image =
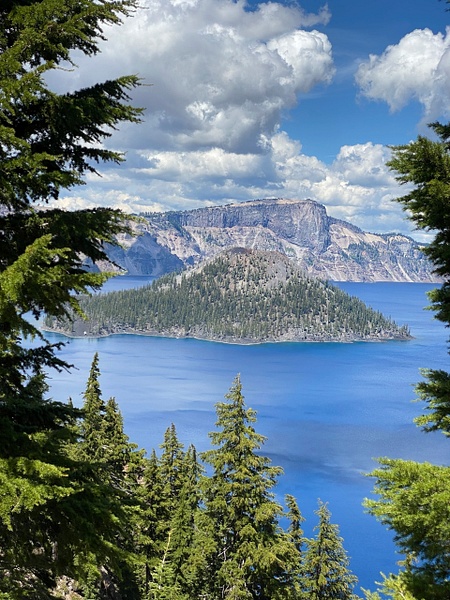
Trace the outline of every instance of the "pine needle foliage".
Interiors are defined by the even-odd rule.
[[[75,69],[72,57],[75,51],[91,56],[98,52],[105,25],[117,24],[135,9],[135,0],[3,0],[0,6],[0,437],[2,441],[0,449],[0,592],[10,599],[45,598],[59,575],[84,578],[88,557],[95,556],[99,563],[114,553],[114,516],[98,485],[88,474],[89,467],[69,455],[68,449],[75,439],[75,421],[79,414],[69,403],[49,399],[44,372],[70,368],[57,354],[61,344],[50,344],[42,334],[37,321],[44,313],[62,318],[71,311],[80,312],[76,296],[99,288],[107,275],[86,272],[84,256],[95,262],[106,257],[103,247],[104,242],[115,243],[115,234],[129,230],[120,211],[101,208],[70,213],[57,208],[57,202],[62,192],[83,183],[85,174],[95,172],[96,163],[122,161],[122,154],[106,149],[102,143],[121,122],[139,122],[141,111],[129,105],[129,94],[140,83],[136,75],[127,76],[66,94],[58,94],[49,87],[47,74],[69,64]]]
[[[231,600],[242,598],[287,598],[294,591],[284,583],[289,574],[295,570],[298,564],[298,553],[295,546],[280,528],[279,521],[283,513],[282,508],[274,499],[273,489],[282,470],[272,465],[270,459],[258,453],[266,438],[256,432],[253,425],[256,419],[255,411],[245,406],[240,377],[237,376],[224,402],[216,404],[218,430],[209,434],[214,448],[203,453],[202,458],[212,469],[212,474],[202,480],[202,496],[204,509],[199,517],[198,526],[202,530],[196,542],[203,550],[200,566],[204,574],[201,580],[199,594],[207,598],[225,598]]]
[[[382,584],[382,591],[392,598],[411,598],[421,600],[442,600],[450,598],[450,531],[448,525],[450,521],[450,466],[382,458],[379,466],[371,475],[376,479],[375,490],[379,498],[366,501],[367,510],[394,532],[397,546],[405,557],[399,574],[386,576]],[[392,158],[387,165],[396,173],[398,182],[408,185],[409,192],[398,199],[417,228],[434,234],[433,241],[423,249],[433,263],[435,270],[445,280],[441,286],[429,293],[432,308],[438,320],[450,325],[450,124],[433,123],[431,127],[438,139],[431,140],[421,135],[410,144],[392,147]],[[440,432],[448,437],[450,433],[450,374],[443,370],[425,369],[421,372],[424,378],[416,387],[418,398],[425,403],[425,413],[416,418],[416,424],[426,432]]]
[[[319,523],[316,527],[316,536],[307,542],[307,548],[305,554],[302,572],[303,578],[303,598],[310,600],[356,600],[357,596],[352,591],[358,579],[349,571],[349,559],[343,547],[343,541],[339,534],[338,526],[330,522],[331,515],[327,505],[319,501],[319,507],[316,513],[319,519]]]

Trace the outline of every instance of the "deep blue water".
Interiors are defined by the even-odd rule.
[[[264,450],[285,471],[276,490],[280,500],[286,492],[295,495],[306,519],[305,530],[309,536],[316,522],[315,510],[318,498],[329,503],[333,521],[339,524],[345,547],[351,558],[351,567],[363,587],[373,589],[380,572],[397,571],[395,550],[390,533],[371,516],[364,514],[362,500],[370,495],[373,481],[364,475],[376,466],[374,457],[385,456],[445,463],[448,456],[448,443],[441,434],[424,434],[411,422],[421,411],[421,403],[414,403],[413,384],[420,380],[419,368],[448,368],[447,342],[448,330],[433,318],[433,313],[422,309],[428,304],[426,293],[433,285],[380,283],[370,284],[345,283],[341,287],[402,324],[409,324],[414,339],[410,341],[374,343],[288,343],[241,346],[194,340],[182,340],[123,335],[97,339],[71,339],[61,354],[79,369],[68,374],[51,374],[51,397],[63,400],[70,396],[79,405],[94,352],[99,352],[104,398],[114,395],[120,404],[129,438],[149,451],[161,443],[164,431],[173,421],[183,444],[194,443],[199,451],[209,448],[208,432],[214,429],[214,404],[222,399],[239,372],[247,404],[258,411],[256,430],[268,437]],[[117,278],[108,284],[109,290],[143,284],[144,278]],[[48,334],[52,340],[61,339],[55,334]]]

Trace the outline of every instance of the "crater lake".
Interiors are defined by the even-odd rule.
[[[286,492],[295,495],[305,518],[305,534],[311,536],[318,519],[314,513],[319,498],[328,503],[333,522],[339,525],[352,570],[359,580],[359,586],[374,590],[383,573],[397,572],[402,555],[396,554],[391,533],[363,510],[362,500],[370,496],[374,481],[365,475],[377,466],[374,458],[384,456],[446,464],[449,444],[441,433],[425,434],[414,425],[413,420],[425,407],[415,401],[414,384],[421,380],[420,368],[448,368],[447,340],[449,331],[432,317],[434,313],[423,309],[429,304],[426,292],[436,285],[410,283],[339,283],[341,288],[403,325],[409,324],[413,339],[405,341],[346,343],[279,343],[255,345],[235,345],[188,339],[176,339],[131,335],[117,335],[97,339],[81,338],[69,339],[54,333],[45,333],[49,340],[67,342],[59,355],[77,368],[68,373],[49,373],[50,396],[56,400],[72,399],[75,405],[82,406],[82,396],[94,353],[99,353],[103,398],[115,397],[123,414],[126,432],[131,440],[148,451],[158,448],[166,428],[174,422],[180,440],[187,446],[192,442],[199,452],[210,448],[208,433],[215,428],[215,403],[222,401],[236,374],[240,372],[246,404],[257,411],[256,430],[268,437],[262,451],[285,470],[275,491],[281,502]],[[108,291],[146,284],[150,278],[118,277],[105,284]]]

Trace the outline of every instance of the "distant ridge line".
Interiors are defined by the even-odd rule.
[[[160,275],[185,268],[215,256],[227,248],[236,246],[264,250],[275,250],[285,255],[309,275],[331,281],[359,281],[440,282],[419,244],[410,237],[399,233],[376,234],[364,231],[352,223],[329,216],[324,205],[310,199],[274,198],[262,198],[215,206],[160,213],[146,213],[141,223],[131,224],[138,237],[120,236],[121,248],[108,248],[108,254],[111,260],[132,275]]]

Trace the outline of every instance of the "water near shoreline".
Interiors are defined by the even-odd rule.
[[[372,481],[363,475],[375,467],[373,457],[386,456],[445,463],[448,456],[448,443],[441,434],[422,434],[411,421],[422,409],[414,402],[413,384],[419,380],[421,367],[447,369],[448,357],[446,348],[447,330],[422,308],[428,304],[425,292],[435,286],[424,284],[379,283],[369,284],[346,283],[339,286],[401,324],[409,324],[414,340],[374,343],[283,343],[242,346],[187,339],[171,339],[129,335],[119,335],[96,339],[69,339],[49,333],[49,339],[68,341],[61,355],[78,368],[71,373],[51,374],[51,394],[56,400],[70,397],[79,406],[93,354],[99,351],[103,397],[115,396],[123,412],[126,430],[132,441],[149,450],[161,443],[164,431],[171,422],[175,422],[181,442],[195,444],[199,452],[209,447],[208,432],[214,429],[214,404],[222,400],[236,374],[240,372],[247,404],[258,411],[257,430],[268,437],[264,452],[285,469],[277,490],[281,498],[286,493],[295,494],[306,519],[306,533],[311,536],[316,520],[314,513],[318,498],[328,502],[334,522],[339,523],[354,571],[363,587],[373,589],[380,572],[397,571],[392,535],[361,509],[362,499],[370,494]],[[107,284],[111,290],[147,283],[148,278],[117,278]]]

